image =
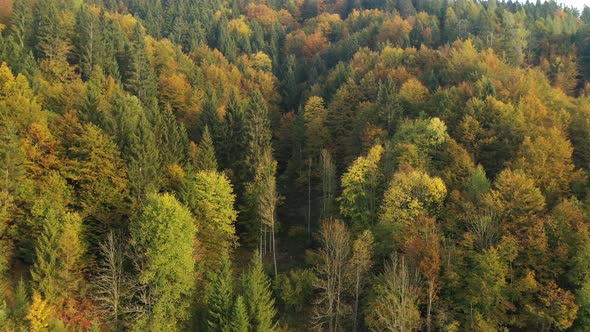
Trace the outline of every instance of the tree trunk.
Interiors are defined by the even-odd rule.
[[[272,246],[272,250],[274,269],[275,279],[276,279],[278,274],[277,269],[276,253],[275,236],[275,225],[274,218],[271,226],[271,230],[272,234],[271,233]]]

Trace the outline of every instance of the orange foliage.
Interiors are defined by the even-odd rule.
[[[409,22],[404,20],[401,16],[397,15],[390,19],[384,22],[377,38],[378,42],[384,43],[389,41],[395,45],[402,45],[404,38],[408,38],[410,32],[412,28]]]
[[[303,47],[303,52],[306,57],[311,58],[324,49],[328,45],[328,41],[324,35],[319,32],[316,32],[306,37]]]
[[[249,20],[254,20],[258,22],[264,26],[270,26],[277,21],[277,13],[267,6],[263,4],[258,4],[251,2],[246,8],[246,14]]]
[[[13,0],[0,0],[0,24],[8,25],[10,22],[10,17],[12,13],[12,4]]]
[[[57,154],[58,153],[59,143],[55,137],[54,137],[45,123],[33,122],[29,128],[23,140],[23,145],[25,149],[29,162],[27,166],[33,175],[40,176],[51,170],[59,169],[60,165],[60,161]]]

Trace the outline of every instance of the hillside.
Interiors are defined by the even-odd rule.
[[[588,331],[590,323],[590,6],[580,12],[556,4],[455,0],[0,0],[0,231],[0,331],[486,331]]]

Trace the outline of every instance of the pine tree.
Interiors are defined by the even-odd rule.
[[[250,319],[250,323],[253,331],[261,332],[266,331],[270,332],[277,330],[277,324],[275,320],[276,313],[275,302],[272,296],[270,281],[264,271],[260,254],[257,250],[252,258],[249,270],[244,277],[244,298]]]
[[[203,133],[193,164],[195,171],[215,171],[218,169],[218,165],[215,153],[215,149],[208,126],[206,126]]]
[[[217,271],[209,278],[208,285],[208,290],[206,295],[206,303],[208,310],[205,330],[214,332],[217,331],[232,331],[233,279],[231,265],[231,261],[226,253],[221,259],[221,263]]]

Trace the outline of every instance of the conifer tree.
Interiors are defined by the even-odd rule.
[[[135,27],[132,35],[130,39],[131,44],[127,46],[128,61],[125,73],[125,89],[140,99],[144,106],[153,107],[153,99],[156,95],[156,86],[155,75],[146,53],[144,35],[140,24],[138,23]]]
[[[246,111],[246,127],[245,138],[247,142],[245,161],[250,178],[254,177],[257,168],[263,156],[264,151],[271,148],[271,140],[270,121],[266,104],[260,92],[257,90],[250,95]]]
[[[10,19],[10,28],[7,43],[7,47],[6,51],[7,61],[12,69],[16,73],[26,73],[28,77],[31,77],[37,65],[31,51],[28,46],[31,30],[30,22],[33,20],[27,7],[26,0],[15,0],[13,3],[13,10]]]
[[[18,282],[14,297],[14,301],[11,316],[14,325],[17,329],[22,328],[26,325],[26,318],[29,308],[30,302],[30,298],[27,287],[24,280],[21,278]]]
[[[145,115],[140,115],[138,125],[132,138],[132,145],[128,156],[129,160],[128,166],[129,178],[132,191],[136,197],[141,197],[147,192],[159,189],[161,176],[160,171],[161,167],[159,151],[157,148],[154,132]]]
[[[178,123],[171,107],[167,104],[162,110],[161,128],[159,134],[158,140],[161,153],[161,160],[163,165],[182,164],[186,161],[188,153],[187,149],[188,145],[188,136],[184,124]]]
[[[236,299],[234,302],[233,310],[232,314],[231,327],[232,332],[249,332],[249,319],[247,310],[246,306],[244,302],[244,298],[240,295]]]
[[[244,139],[246,130],[245,126],[246,122],[244,110],[236,91],[232,89],[223,124],[221,148],[219,152],[220,158],[220,163],[223,168],[230,168],[233,172],[234,178],[241,180],[240,183],[245,179],[241,176],[244,163],[244,159],[246,147],[246,143]]]
[[[277,331],[277,324],[275,320],[276,312],[274,299],[272,296],[270,281],[264,271],[260,254],[257,250],[253,256],[251,261],[249,270],[244,277],[244,297],[250,318],[251,330],[260,332],[265,331]]]
[[[221,262],[217,271],[213,273],[208,282],[208,290],[206,296],[206,303],[208,310],[205,330],[210,331],[232,331],[233,292],[233,280],[232,275],[231,262],[227,254],[221,256]]]
[[[63,285],[60,283],[59,276],[61,269],[59,258],[60,253],[59,248],[61,233],[62,228],[59,221],[59,212],[54,209],[50,209],[44,213],[42,232],[35,245],[35,262],[31,270],[32,278],[36,285],[35,289],[45,297],[49,301],[55,301],[57,298]]]
[[[95,66],[101,64],[102,50],[101,51],[102,38],[98,18],[83,5],[80,8],[77,14],[76,21],[77,38],[75,41],[75,52],[79,68],[83,78],[88,78],[91,74]]]
[[[215,148],[213,142],[208,126],[206,126],[203,133],[195,158],[194,163],[194,167],[195,171],[215,171],[218,169],[218,165],[215,152]]]

